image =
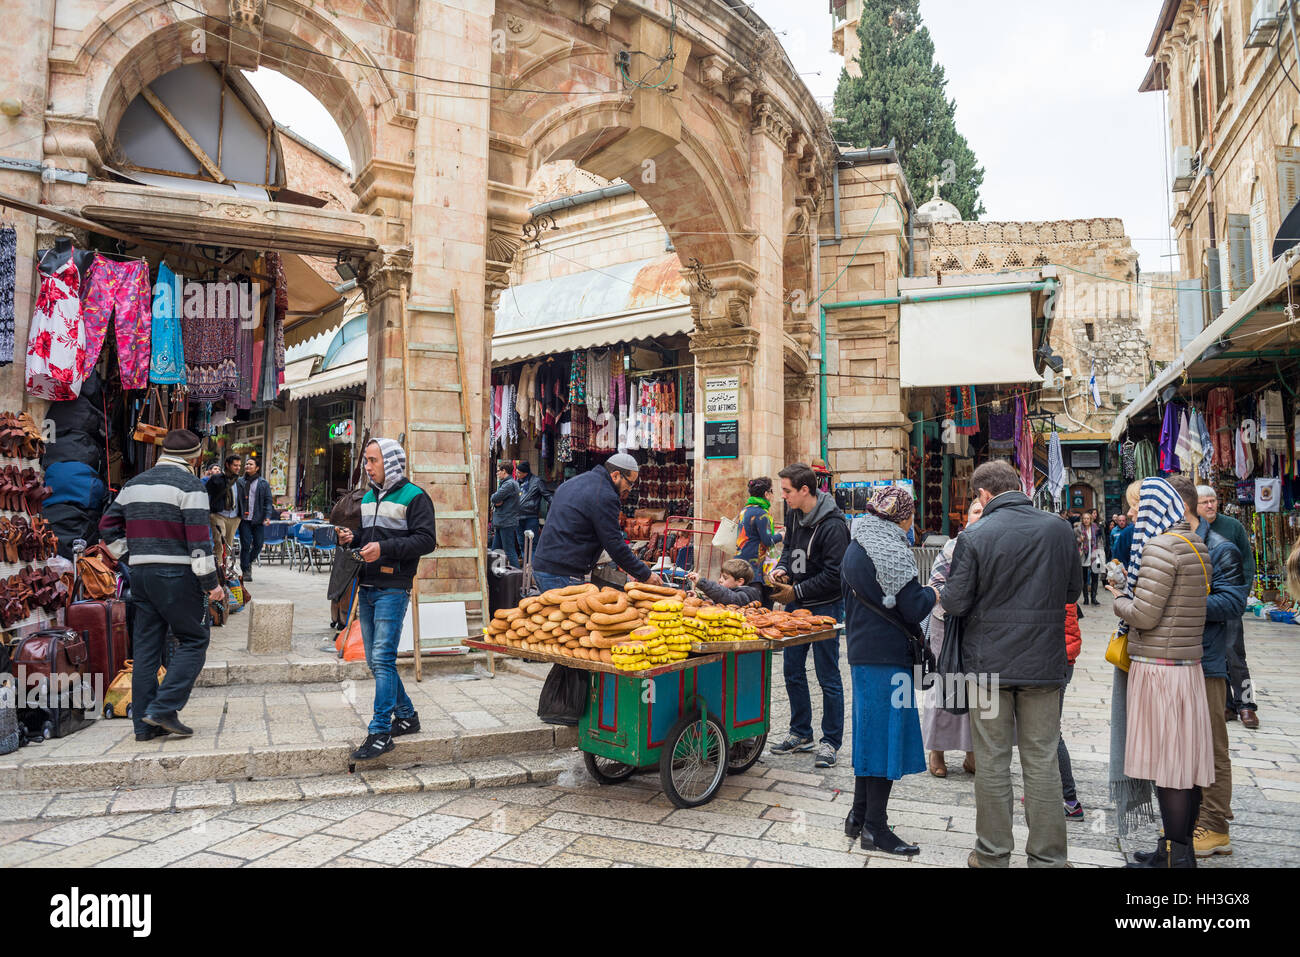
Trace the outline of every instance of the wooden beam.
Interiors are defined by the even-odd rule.
[[[182,143],[190,151],[216,182],[224,184],[227,180],[220,168],[194,139],[180,122],[149,87],[145,86],[141,91],[141,95]]]

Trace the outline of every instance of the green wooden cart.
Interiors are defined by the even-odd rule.
[[[762,757],[770,722],[772,653],[775,648],[833,637],[834,629],[781,641],[762,640],[695,646],[701,654],[685,660],[639,672],[626,672],[604,664],[470,640],[465,645],[533,660],[552,661],[589,672],[588,704],[579,722],[579,742],[588,771],[599,783],[610,784],[625,780],[639,770],[658,768],[663,789],[674,805],[684,808],[697,807],[713,800],[728,774],[744,773]]]

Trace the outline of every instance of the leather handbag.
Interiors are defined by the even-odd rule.
[[[171,397],[170,430],[177,430],[188,429],[188,403],[185,398],[186,394],[184,386],[176,386]]]
[[[132,436],[135,441],[158,446],[162,445],[168,430],[162,422],[163,417],[162,400],[159,388],[156,386],[151,388],[142,409],[140,418],[136,425]]]
[[[118,597],[117,563],[105,545],[99,544],[86,550],[77,561],[78,589],[80,595],[93,600],[100,600]]]
[[[1128,642],[1127,635],[1116,631],[1112,635],[1108,643],[1105,655],[1105,660],[1121,670],[1127,672],[1132,664],[1128,652]]]

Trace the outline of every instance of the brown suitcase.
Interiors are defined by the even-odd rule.
[[[66,609],[66,626],[85,635],[89,660],[86,668],[93,687],[106,689],[131,656],[131,642],[127,624],[126,603],[117,599],[75,601]]]
[[[58,629],[40,631],[20,639],[14,646],[10,662],[10,671],[17,677],[20,668],[25,669],[25,675],[30,688],[33,676],[43,676],[47,680],[56,676],[84,676],[87,670],[89,658],[86,640],[78,631]]]

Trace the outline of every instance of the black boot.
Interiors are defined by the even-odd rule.
[[[862,834],[864,822],[866,815],[870,778],[858,776],[855,779],[855,789],[853,806],[845,821],[845,835],[851,839],[856,839]]]
[[[865,850],[880,850],[888,853],[909,856],[919,854],[920,849],[918,845],[907,843],[900,838],[888,827],[865,829],[861,835],[861,847]]]
[[[1126,864],[1127,868],[1150,867],[1158,866],[1154,863],[1160,856],[1164,847],[1164,841],[1162,837],[1157,842],[1155,849],[1151,851],[1138,851],[1133,854],[1133,861]]]
[[[1193,844],[1187,841],[1176,841],[1162,838],[1155,851],[1150,853],[1142,852],[1134,853],[1135,861],[1125,866],[1129,868],[1193,868],[1197,867]]]

